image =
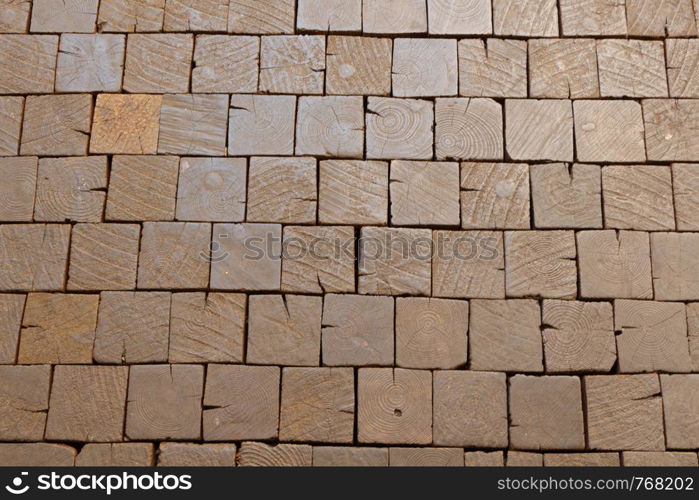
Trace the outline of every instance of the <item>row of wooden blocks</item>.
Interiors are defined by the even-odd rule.
[[[64,2],[60,0],[30,0],[21,2],[2,0],[0,14],[0,32],[77,32],[190,31],[248,33],[293,33],[297,31],[331,31],[394,34],[404,33],[455,34],[464,35],[493,34],[511,36],[609,36],[624,35],[650,37],[697,36],[699,4],[692,0],[618,0],[611,3],[607,0],[535,0],[522,1],[502,0],[86,0],[79,2]]]
[[[294,366],[395,366],[414,369],[455,369],[467,366],[474,370],[535,373],[588,373],[699,372],[699,303],[672,303],[622,299],[612,302],[516,299],[505,300],[420,298],[329,294],[321,296],[268,294],[254,295],[214,292],[104,292],[98,294],[0,294],[0,364],[42,364],[239,363]]]
[[[698,463],[696,453],[685,451],[566,452],[560,453],[547,453],[511,450],[477,450],[449,447],[425,447],[319,446],[299,444],[270,444],[262,442],[222,443],[161,442],[157,446],[148,442],[120,442],[116,443],[86,443],[78,450],[69,445],[52,443],[0,443],[0,463],[4,466],[74,466],[91,467],[98,466],[131,467],[149,466],[196,467],[266,466],[270,467],[365,467],[369,466],[446,467],[470,466],[481,467],[523,467],[579,467],[583,466],[604,467],[626,466],[631,467],[695,467]]]
[[[288,443],[376,444],[427,445],[477,449],[631,451],[697,450],[698,446],[699,375],[660,375],[656,374],[565,376],[538,376],[472,371],[431,371],[396,368],[347,368],[180,364],[174,365],[98,366],[59,365],[54,368],[45,365],[0,367],[2,398],[11,403],[1,408],[0,438],[5,441],[109,442],[163,440],[190,441],[222,441],[275,440]]]
[[[160,156],[90,156],[57,158],[13,157],[0,158],[0,222],[167,222],[234,222],[337,225],[422,226],[473,229],[606,229],[653,231],[699,231],[699,164],[643,165],[544,164],[406,161],[317,160],[310,157],[215,158]],[[328,231],[317,228],[318,236]]]
[[[506,99],[503,104],[491,98],[439,98],[435,100],[369,97],[353,96],[309,96],[198,94],[98,94],[94,107],[92,94],[64,94],[21,97],[0,97],[0,147],[4,155],[71,156],[94,154],[229,156],[312,156],[340,158],[442,160],[448,159],[583,162],[694,162],[699,156],[699,128],[690,125],[699,121],[699,99],[662,99],[628,100]]]
[[[464,96],[470,97],[549,98],[587,98],[610,97],[658,98],[666,97],[699,98],[699,39],[640,40],[575,38],[571,39],[508,39],[386,38],[348,36],[296,35],[254,36],[196,35],[190,34],[128,34],[0,35],[0,94],[15,94],[65,92],[194,93],[243,93],[365,95],[405,97]]]

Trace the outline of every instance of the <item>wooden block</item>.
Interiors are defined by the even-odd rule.
[[[35,221],[62,222],[100,222],[103,216],[106,194],[108,173],[107,156],[92,156],[90,157],[53,158],[43,158],[39,160],[34,217]]]
[[[228,22],[229,8],[228,0],[167,0],[165,5],[164,18],[164,31],[226,31]]]
[[[282,290],[289,292],[314,293],[328,293],[355,292],[355,240],[353,227],[328,227],[286,226],[284,230],[282,272]]]
[[[11,94],[53,92],[59,37],[54,35],[0,35],[0,94]],[[32,65],[26,62],[32,60]]]
[[[300,97],[298,105],[295,148],[296,155],[310,155],[349,158],[362,158],[364,150],[364,113],[363,98],[359,96],[330,96],[326,97]]]
[[[391,224],[397,226],[412,225],[423,226],[427,225],[458,226],[460,221],[459,212],[459,164],[454,162],[424,162],[392,161],[390,171]]]
[[[508,99],[505,104],[506,120],[505,134],[508,154],[512,159],[521,160],[539,160],[572,161],[574,152],[573,143],[573,112],[570,100],[538,100]]]
[[[469,98],[455,98],[453,99],[436,99],[435,111],[436,125],[436,136],[435,141],[437,159],[503,159],[503,129],[502,106],[497,102],[491,99]]]
[[[408,448],[389,448],[389,465],[393,467],[463,467],[464,463],[464,454],[463,449],[457,448]]]
[[[394,299],[389,297],[327,294],[324,298],[322,325],[322,357],[324,365],[340,366],[391,365],[394,361]]]
[[[279,440],[284,441],[343,443],[352,443],[354,428],[354,409],[355,401],[354,370],[350,368],[303,368],[285,367],[283,371],[282,383]]]
[[[262,37],[260,57],[260,72],[259,91],[264,92],[283,94],[322,94],[324,86],[325,56],[325,40],[324,36],[308,35],[284,35],[280,36],[268,36]]]
[[[628,100],[579,100],[574,102],[575,134],[577,160],[583,162],[643,162],[646,158],[644,139],[644,128],[640,105],[636,102]]]
[[[362,0],[298,0],[297,28],[301,30],[314,31],[328,31],[357,32],[362,30]]]
[[[699,304],[695,303],[690,303],[686,305],[688,329],[689,351],[692,364],[692,371],[699,372]]]
[[[421,0],[363,0],[363,32],[368,33],[427,33],[427,4]]]
[[[546,298],[572,299],[576,297],[577,287],[576,244],[574,231],[509,231],[505,233],[506,268],[505,275],[507,297],[527,297],[536,296]]]
[[[76,458],[76,466],[87,467],[145,467],[153,465],[154,457],[153,445],[150,443],[88,443],[82,447]]]
[[[28,96],[25,107],[21,146],[20,150],[22,155],[51,155],[58,156],[81,155],[87,154],[92,111],[92,98],[89,94],[82,95],[62,95]]]
[[[429,33],[436,35],[457,35],[492,34],[492,9],[490,0],[428,0],[428,17]]]
[[[368,159],[431,159],[433,155],[433,130],[434,114],[432,102],[423,100],[368,97],[368,103],[366,121],[366,154]]]
[[[560,0],[560,11],[562,31],[564,36],[602,36],[627,35],[627,16],[624,2],[609,2],[605,0]]]
[[[467,363],[468,301],[451,300],[431,298],[398,298],[396,305],[396,366],[408,368],[440,369],[455,369]]]
[[[90,146],[90,153],[129,154],[153,154],[157,152],[160,110],[163,97],[158,95],[131,95],[101,94],[97,96],[94,115]]]
[[[166,362],[168,357],[168,349],[171,295],[169,292],[101,292],[98,321],[93,354],[96,363],[133,363]]]
[[[10,158],[0,158],[0,176],[4,180],[0,185],[0,219],[4,222],[31,222],[33,217],[35,192],[37,180],[37,168],[38,162],[36,157],[14,157]]]
[[[670,167],[664,166],[638,165],[640,166],[606,166],[602,168],[602,180],[604,208],[605,227],[617,229],[654,230],[675,230],[675,221],[673,207],[672,178]]]
[[[665,97],[669,94],[665,69],[664,46],[662,41],[608,39],[596,41],[601,95],[605,97]]]
[[[221,92],[226,93],[253,93],[257,91],[258,80],[260,41],[259,37],[246,36],[200,35],[196,38],[194,53],[194,67],[192,71],[192,92],[199,93]]]
[[[193,293],[177,293],[172,296],[169,350],[169,363],[220,362],[243,362],[243,353],[246,299],[242,294],[191,292]]]
[[[221,290],[280,290],[281,278],[281,240],[282,236],[281,225],[269,224],[215,224],[213,228],[212,242],[210,288]]]
[[[87,34],[62,34],[60,42],[56,74],[56,92],[93,92],[98,91],[117,92],[121,90],[125,50],[125,37],[121,35]]]
[[[124,221],[148,221],[173,220],[175,213],[179,158],[168,156],[114,156],[110,176],[105,218],[109,220]]]
[[[173,222],[168,223],[146,222],[143,227],[139,257],[138,280],[138,288],[153,289],[201,289],[208,287],[211,233],[211,225],[207,223]]]
[[[504,373],[498,373],[467,371],[435,371],[434,376],[434,402],[433,419],[434,444],[442,446],[479,447],[489,448],[508,446],[508,422],[506,377]]]
[[[687,375],[660,375],[662,391],[665,427],[668,448],[693,450],[699,447],[699,374],[691,374]]]
[[[538,376],[514,375],[509,381],[510,441],[513,448],[534,450],[547,449],[561,450],[566,449],[585,449],[585,439],[580,378],[571,376]]]
[[[158,144],[158,153],[189,155],[200,155],[223,156],[226,152],[226,136],[228,95],[206,95],[185,94],[181,95],[164,95],[160,116],[160,126]]]
[[[251,155],[293,155],[296,105],[296,96],[242,95],[232,95],[230,105],[228,135],[228,154],[240,156]]]
[[[458,44],[460,95],[478,97],[527,97],[527,45],[525,41],[490,38],[484,40],[474,39],[461,39]]]
[[[584,453],[548,453],[544,454],[544,467],[620,467],[620,462],[619,453],[600,453],[586,452]]]
[[[673,164],[672,169],[673,193],[676,223],[678,231],[690,231],[699,230],[699,166],[691,164]]]
[[[165,0],[101,0],[98,17],[98,25],[102,32],[138,32],[142,31],[151,32],[161,31],[163,27]]]
[[[188,439],[199,440],[201,435],[202,399],[204,376],[204,367],[200,365],[177,365],[141,365],[131,367],[130,372],[126,415],[125,436],[132,440],[137,439],[178,440]]]
[[[32,466],[45,466],[49,467],[66,466],[73,466],[75,461],[76,451],[73,447],[60,444],[38,443],[2,443],[0,446],[0,463],[3,466],[19,466],[23,467]]]
[[[699,300],[699,268],[697,268],[699,256],[699,234],[693,233],[658,233],[651,236],[651,254],[653,266],[653,282],[656,300]]]
[[[628,34],[632,36],[653,37],[697,37],[697,27],[694,8],[691,0],[659,0],[654,1],[640,0],[626,0],[626,14],[628,25]]]
[[[508,0],[493,0],[493,14],[494,34],[499,35],[511,35],[527,37],[541,36],[546,37],[555,37],[559,35],[557,2],[553,0],[525,0],[513,3]]]
[[[461,226],[466,229],[476,228],[491,229],[530,229],[530,217],[529,168],[527,164],[473,163],[461,163],[461,191],[460,195],[461,205]]]
[[[370,224],[383,225],[387,224],[388,203],[388,182],[389,170],[388,163],[376,161],[328,160],[320,162],[319,171],[319,183],[318,216],[320,224]]]
[[[457,41],[453,39],[397,38],[394,42],[392,77],[393,96],[399,97],[446,96],[456,95],[458,91],[458,70]],[[440,71],[434,71],[434,67],[439,67]]]
[[[64,294],[30,293],[27,298],[22,324],[18,354],[18,364],[92,364],[92,355],[97,319],[99,296],[95,294]]]
[[[543,165],[531,165],[529,170],[531,179],[532,203],[535,227],[547,229],[554,228],[603,228],[602,218],[601,175],[601,168],[597,165],[556,163]]]
[[[540,307],[537,301],[529,299],[518,300],[471,300],[470,325],[470,370],[484,370],[528,372],[543,372],[543,356]]]
[[[117,366],[77,366],[59,365],[54,368],[45,439],[86,442],[122,441],[128,376],[129,368]]]
[[[327,466],[334,467],[365,467],[369,466],[388,467],[388,448],[382,448],[364,447],[348,446],[344,447],[340,446],[313,446],[313,467]]]
[[[206,441],[257,439],[273,439],[278,437],[280,397],[280,368],[271,366],[209,365],[207,373],[203,417],[203,436]]]
[[[653,298],[651,273],[649,234],[642,232],[605,230],[606,231],[582,231],[577,233],[578,260],[580,279],[580,297],[585,298]]]
[[[504,467],[504,455],[502,451],[493,451],[489,452],[479,451],[467,451],[464,455],[465,466],[470,467]]]
[[[294,33],[296,13],[295,8],[295,0],[230,0],[228,24],[228,31],[233,33],[272,34]]]
[[[643,113],[645,124],[645,135],[649,161],[694,161],[699,153],[699,130],[692,127],[687,127],[687,123],[694,123],[699,117],[699,102],[691,99],[648,99],[643,101]]]
[[[136,284],[137,263],[140,238],[140,226],[136,224],[76,224],[73,228],[71,241],[70,258],[70,263],[67,286],[68,290],[125,290],[134,289]]]
[[[2,0],[0,3],[2,7],[0,10],[0,33],[26,33],[27,31],[31,7],[31,2],[18,2],[14,0]]]
[[[699,97],[699,40],[685,39],[666,39],[667,69],[667,74],[670,96],[673,97]]]
[[[194,41],[193,34],[129,34],[127,41],[127,47],[124,71],[123,89],[130,93],[187,93],[189,89],[189,83]]]
[[[539,467],[543,466],[543,454],[539,453],[517,451],[513,450],[508,450],[506,464],[509,467]]]
[[[0,273],[0,290],[5,291],[25,290],[30,291],[43,291],[60,290],[64,289],[71,227],[70,225],[48,224],[13,224],[9,225],[0,225],[0,254],[8,265],[4,265]]]
[[[269,364],[311,366],[318,366],[320,359],[322,297],[294,295],[251,295],[249,299],[249,312],[246,362],[250,364]]]
[[[51,366],[0,366],[0,438],[6,441],[39,441],[43,440],[49,400],[49,390],[51,374]]]
[[[6,96],[0,98],[0,156],[14,156],[18,154],[19,150],[22,123],[24,106],[24,97]]]
[[[546,371],[550,373],[585,372],[602,372],[607,373],[611,371],[617,358],[612,306],[606,302],[589,302],[562,300],[543,300],[543,335]]]
[[[414,370],[407,370],[399,368],[361,368],[358,372],[358,440],[362,443],[409,444],[430,444],[432,440],[432,375],[430,371]]]
[[[696,453],[684,452],[632,452],[622,452],[624,467],[696,467],[699,465]]]
[[[248,442],[243,442],[240,446],[238,457],[238,466],[245,466],[284,467],[310,467],[312,464],[312,447],[308,445],[280,444],[273,446],[262,443]]]
[[[505,270],[503,244],[503,236],[501,232],[478,231],[435,231],[433,233],[433,249],[432,266],[433,270],[432,291],[433,296],[473,298],[505,298]]]
[[[180,168],[178,182],[176,214],[177,220],[194,221],[235,222],[243,221],[245,216],[247,181],[247,163],[245,159],[239,158],[182,158],[180,162]]]
[[[65,32],[94,33],[96,28],[96,20],[99,0],[84,0],[77,2],[66,2],[62,0],[33,0],[32,5],[31,32]]]
[[[307,223],[314,223],[316,219],[317,195],[317,168],[315,158],[267,158],[257,157],[250,160],[248,188],[247,221],[254,222]]]
[[[327,41],[326,74],[326,94],[361,95],[377,95],[388,96],[391,91],[392,40],[388,38],[379,38],[352,36],[329,36]]]
[[[591,39],[531,39],[528,44],[529,56],[529,74],[532,97],[557,98],[592,98],[600,96],[597,58],[595,41]]]
[[[432,235],[430,229],[362,227],[359,245],[359,276],[358,289],[361,294],[396,295],[408,294],[413,295],[430,295],[431,270],[430,262],[432,246]]]
[[[586,376],[584,380],[586,399],[589,448],[595,450],[663,450],[665,446],[663,430],[662,401],[660,395],[660,384],[656,373],[636,375]]]
[[[236,445],[232,443],[228,444],[206,444],[184,443],[161,443],[159,447],[158,462],[158,466],[173,467],[231,467],[236,466]]]
[[[0,364],[11,364],[15,363],[23,313],[26,299],[26,295],[16,294],[0,294]]]

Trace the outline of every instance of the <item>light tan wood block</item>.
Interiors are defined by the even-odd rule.
[[[699,374],[691,374],[687,375],[660,375],[662,391],[666,436],[668,448],[692,450],[699,446]],[[696,461],[692,464],[697,466]]]
[[[164,15],[164,31],[203,31],[207,32],[216,31],[226,31],[228,22],[229,8],[229,4],[228,0],[166,0]]]
[[[60,41],[56,75],[56,92],[117,92],[121,90],[124,65],[125,49],[125,37],[121,35],[91,34],[63,34]]]
[[[139,467],[152,466],[154,462],[154,452],[152,443],[89,443],[82,447],[76,458],[76,466],[91,467],[101,466],[110,467]]]
[[[327,31],[356,32],[361,31],[362,25],[362,0],[298,0],[297,26],[300,30],[317,31]]]
[[[421,0],[363,0],[363,32],[368,33],[383,33],[387,34],[400,33],[427,33],[427,4]]]
[[[294,141],[296,102],[296,96],[258,95],[232,95],[231,100],[231,108],[229,114],[228,139],[228,154],[238,156],[259,154],[264,155],[293,155]]]
[[[583,453],[544,453],[544,467],[618,467],[621,465],[619,453],[605,452],[599,453],[589,452]]]
[[[229,102],[228,95],[216,94],[210,95],[182,94],[163,96],[160,118],[160,125],[158,143],[158,154],[167,154],[196,155],[225,156],[226,152],[226,143],[227,109]]]
[[[236,452],[237,448],[234,443],[216,444],[180,443],[169,442],[160,444],[158,456],[158,466],[171,467],[232,467],[236,466]]]
[[[0,33],[27,33],[31,7],[31,3],[27,2],[17,2],[14,0],[1,0],[0,4],[2,7],[0,10]]]
[[[189,91],[189,85],[194,39],[193,34],[129,34],[127,40],[123,87],[125,91],[132,93],[185,93]]]
[[[430,34],[441,35],[492,34],[492,13],[491,0],[428,0],[428,25]]]
[[[668,88],[665,63],[664,44],[659,41],[609,39],[607,40],[598,40],[596,44],[601,94],[604,97],[668,97]]]
[[[531,92],[532,97],[555,98],[592,98],[600,96],[597,55],[595,41],[591,39],[530,39],[528,43],[529,57],[529,73]]]
[[[575,135],[577,160],[583,162],[643,162],[646,158],[646,153],[644,139],[644,126],[640,103],[628,100],[578,100],[573,103],[575,124]]]
[[[228,93],[253,93],[257,91],[258,82],[260,39],[256,36],[197,35],[196,40],[193,59],[194,65],[192,72],[192,92],[199,93],[223,92]]]
[[[324,87],[325,57],[325,38],[317,35],[303,35],[287,36],[262,36],[260,58],[260,76],[259,89],[263,92],[282,94],[322,94]]]
[[[574,152],[573,143],[573,112],[570,100],[540,100],[508,99],[505,104],[505,112],[506,120],[505,135],[507,152],[512,159],[519,160],[537,160],[572,161]]]
[[[527,97],[527,43],[521,40],[489,38],[484,40],[474,39],[461,39],[458,44],[460,95],[470,97]]]
[[[697,456],[694,452],[631,452],[622,452],[624,466],[633,467],[697,467],[698,463]]]
[[[320,467],[326,466],[331,467],[345,467],[349,466],[364,467],[373,466],[380,467],[384,467],[388,466],[388,449],[376,447],[338,446],[315,446],[313,449],[313,467]]]
[[[653,161],[695,161],[699,153],[699,129],[687,126],[688,123],[695,123],[699,116],[699,101],[691,99],[648,99],[643,101],[643,115],[645,123],[645,135],[648,160]]]
[[[13,156],[17,155],[19,151],[20,139],[24,107],[24,97],[6,96],[0,98],[0,156]]]
[[[230,0],[229,4],[228,31],[233,33],[252,34],[273,34],[294,33],[295,20],[296,16],[295,7],[295,0]]]
[[[35,196],[37,178],[38,162],[36,157],[12,157],[10,158],[0,158],[0,177],[4,180],[0,185],[0,219],[4,222],[31,222],[34,210]]]
[[[32,3],[31,32],[67,32],[90,33],[95,32],[99,0],[84,0],[69,2],[61,0],[34,0]]]
[[[20,151],[22,155],[51,155],[56,156],[83,155],[87,154],[91,123],[92,107],[92,96],[85,94],[79,95],[58,95],[30,96],[26,99]]]
[[[101,94],[97,96],[94,115],[89,153],[129,154],[155,154],[157,150],[159,126],[160,110],[163,98],[159,95],[131,95]]]
[[[678,230],[683,231],[692,230],[699,230],[699,166],[691,164],[674,164],[672,167],[673,195],[675,211],[675,216]]]
[[[469,98],[456,98],[452,99],[437,99],[435,106],[436,125],[435,140],[436,155],[438,159],[490,160],[503,158],[503,123],[502,106],[497,102],[491,99]]]
[[[298,102],[295,149],[296,155],[311,155],[329,157],[352,158],[362,158],[364,151],[364,109],[363,98],[359,96],[329,96],[327,97],[301,97]]]
[[[247,163],[245,159],[239,158],[181,158],[178,182],[176,214],[177,220],[192,221],[237,222],[244,220],[246,207],[247,175]]]
[[[312,446],[306,445],[285,444],[271,445],[263,443],[247,442],[243,442],[240,447],[237,460],[239,466],[283,467],[309,467],[312,465],[313,455]]]
[[[529,37],[536,36],[555,37],[559,35],[558,22],[558,9],[556,0],[524,0],[512,3],[508,0],[493,0],[493,16],[494,34],[499,35],[511,35]]]
[[[609,2],[605,0],[560,0],[560,13],[563,36],[602,36],[627,35],[627,16],[624,2]]]
[[[103,32],[137,32],[144,31],[149,32],[162,30],[164,15],[165,0],[101,0],[98,16],[98,24]]]
[[[393,44],[392,39],[352,36],[329,36],[327,41],[326,72],[326,93],[330,95],[334,94],[351,95],[389,95],[391,91],[392,50]]]
[[[699,233],[653,233],[651,237],[651,254],[653,266],[653,282],[656,300],[699,300],[699,253]]]
[[[0,435],[4,441],[41,441],[43,438],[49,402],[49,391],[51,375],[51,366],[0,366],[0,418]]]
[[[0,35],[0,92],[4,94],[49,93],[53,92],[54,86],[59,37],[54,35]]]
[[[389,465],[392,467],[463,467],[464,463],[464,456],[463,449],[459,448],[448,448],[426,447],[416,448],[398,447],[389,449]]]
[[[32,466],[48,466],[52,467],[61,466],[73,466],[75,461],[76,451],[73,447],[61,444],[39,443],[4,443],[0,445],[0,463],[4,466],[19,466],[23,467]]]
[[[504,467],[504,455],[502,451],[493,451],[489,452],[481,451],[466,451],[464,455],[465,467]]]
[[[21,324],[26,300],[26,295],[20,294],[0,294],[0,363],[5,364],[15,364]]]
[[[368,159],[431,159],[433,155],[433,132],[434,112],[432,102],[423,100],[370,97],[368,101],[366,124],[366,155]]]
[[[673,97],[679,97],[694,98],[699,97],[699,40],[687,39],[666,39],[667,74],[670,96]]]
[[[657,0],[653,1],[643,0],[626,0],[626,11],[628,26],[628,32],[629,36],[653,37],[697,37],[697,26],[694,7],[691,0]]]
[[[392,94],[397,97],[452,96],[458,93],[458,72],[457,41],[450,39],[398,38],[394,40],[392,76]],[[435,66],[441,69],[434,72]]]

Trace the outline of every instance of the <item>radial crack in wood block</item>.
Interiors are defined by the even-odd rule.
[[[94,92],[98,91],[113,92],[120,92],[122,84],[122,75],[124,67],[125,39],[123,35],[99,35],[62,34],[60,42],[56,74],[56,92]]]
[[[324,89],[325,57],[325,37],[313,35],[296,35],[294,36],[272,36],[262,37],[260,57],[260,91],[281,94],[322,94]]]
[[[163,97],[159,95],[131,95],[99,94],[96,101],[90,145],[90,153],[126,154],[153,154],[157,153],[160,111]]]
[[[0,438],[6,441],[39,441],[43,439],[49,403],[49,390],[51,374],[51,366],[0,366]]]
[[[333,96],[329,97],[300,97],[298,104],[295,149],[296,155],[309,155],[348,158],[362,158],[364,150],[364,110],[362,97],[342,96]]]
[[[27,296],[27,300],[23,317],[18,354],[18,363],[25,364],[92,364],[92,355],[97,319],[99,294],[62,294],[32,293]]]
[[[627,17],[624,1],[594,0],[559,0],[562,31],[563,36],[604,36],[627,35]]]
[[[648,233],[642,232],[605,230],[607,231],[582,231],[577,233],[578,260],[580,280],[580,297],[585,298],[645,298],[650,299],[654,296],[651,278],[650,246]]]
[[[474,98],[470,99],[457,98],[455,99],[437,99],[435,107],[436,127],[435,147],[437,159],[465,159],[469,160],[490,159],[503,159],[503,121],[502,106],[494,100]]]
[[[100,0],[98,19],[98,26],[102,32],[154,32],[161,31],[163,26],[165,0]]]
[[[697,25],[694,8],[691,0],[626,0],[626,10],[628,26],[628,32],[629,36],[653,37],[697,37]]]
[[[83,155],[87,154],[91,123],[92,107],[92,97],[88,95],[44,95],[46,96],[27,96],[25,107],[21,146],[20,150],[22,155],[52,155],[56,156]]]
[[[338,366],[391,365],[394,360],[394,299],[390,297],[327,294],[324,299],[322,323],[322,359],[324,365]]]
[[[296,96],[247,95],[232,95],[230,104],[228,134],[228,154],[237,156],[250,155],[293,155],[294,140],[296,105]]]
[[[280,397],[280,368],[271,366],[210,365],[208,369],[204,399],[203,424],[203,436],[206,441],[257,439],[270,439],[278,437]]]
[[[527,97],[527,42],[522,40],[489,38],[485,40],[473,39],[461,39],[458,44],[460,95],[478,97]]]
[[[370,159],[431,159],[433,155],[433,131],[434,117],[433,102],[421,100],[369,97],[368,101],[366,121],[366,156]]]
[[[596,46],[594,39],[530,39],[528,43],[529,57],[529,77],[532,97],[555,98],[592,98],[600,96],[599,76]]]

